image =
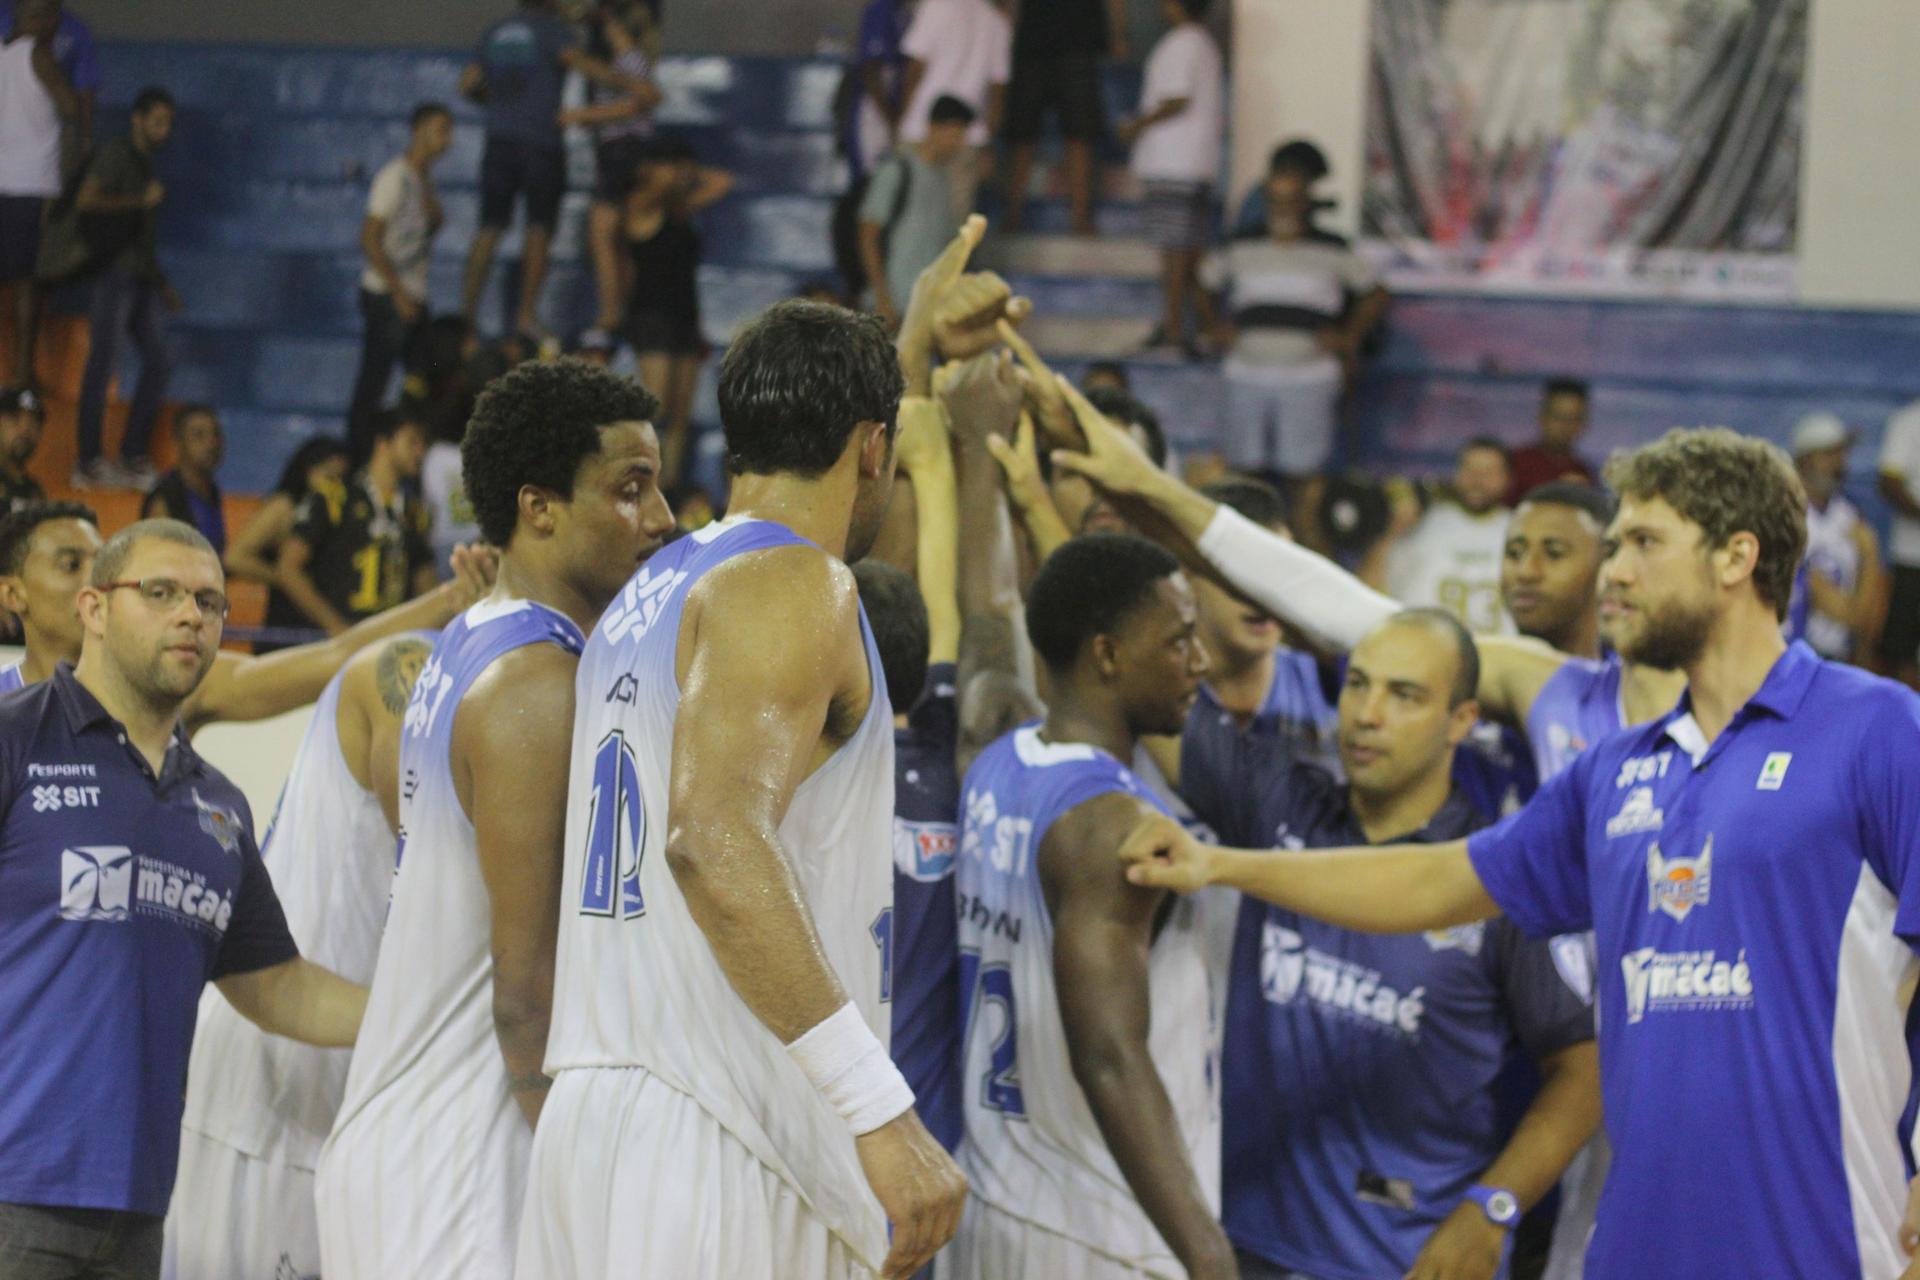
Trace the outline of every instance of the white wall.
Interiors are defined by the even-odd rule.
[[[1810,0],[1811,27],[1805,100],[1799,279],[1802,300],[1811,305],[1920,309],[1920,77],[1920,5],[1906,0]],[[1304,134],[1320,142],[1334,167],[1330,186],[1341,204],[1329,224],[1349,234],[1357,227],[1368,69],[1367,29],[1372,0],[1236,0],[1234,175],[1236,196],[1256,180],[1272,143],[1283,135]]]

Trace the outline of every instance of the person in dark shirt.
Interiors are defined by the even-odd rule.
[[[0,1056],[0,1275],[62,1279],[107,1274],[139,1280],[159,1277],[163,1216],[175,1177],[188,1055],[202,989],[213,981],[236,1010],[269,1032],[328,1048],[353,1045],[365,1010],[366,990],[301,957],[253,838],[253,820],[242,792],[192,750],[180,709],[212,668],[228,607],[220,559],[195,529],[173,521],[141,521],[102,546],[78,602],[85,633],[78,665],[0,701],[0,1019],[10,1051]]]
[[[1589,389],[1585,382],[1570,378],[1554,378],[1543,389],[1539,418],[1540,437],[1536,442],[1511,451],[1509,455],[1510,477],[1506,506],[1515,507],[1534,489],[1560,480],[1594,485],[1596,477],[1592,467],[1573,450],[1587,429],[1589,418]]]
[[[45,501],[46,493],[40,483],[27,472],[27,465],[38,448],[44,427],[44,404],[36,393],[28,388],[0,389],[0,502],[7,511],[15,511],[31,503]]]
[[[226,531],[221,491],[215,477],[224,455],[224,434],[216,412],[206,404],[191,404],[177,409],[174,418],[177,466],[163,475],[147,495],[141,510],[142,518],[170,518],[189,523],[199,530],[224,558],[226,547]]]
[[[1074,235],[1093,235],[1094,151],[1105,129],[1101,74],[1103,55],[1122,61],[1128,57],[1126,0],[1031,0],[1019,6],[1014,28],[1011,78],[1003,133],[1010,149],[1005,230],[1019,231],[1041,128],[1049,111],[1056,113],[1064,140],[1063,165]]]
[[[436,583],[432,554],[427,541],[428,515],[420,501],[405,490],[405,482],[418,479],[427,445],[425,429],[411,416],[397,409],[379,418],[374,432],[373,451],[366,468],[345,485],[322,484],[305,498],[296,514],[293,531],[280,548],[277,568],[281,598],[299,610],[296,619],[269,617],[269,626],[306,624],[336,635],[353,624],[433,589]]]
[[[148,442],[163,400],[173,364],[162,312],[180,310],[183,304],[160,268],[156,254],[158,210],[168,193],[155,176],[153,155],[170,140],[175,116],[174,101],[165,89],[149,87],[134,99],[128,136],[105,145],[90,159],[74,199],[72,231],[62,237],[51,230],[41,259],[40,275],[70,278],[94,275],[89,313],[90,349],[82,381],[78,421],[78,464],[73,474],[73,488],[147,487],[157,476],[147,459]],[[116,465],[102,458],[102,431],[109,382],[115,370],[120,335],[131,335],[142,361]]]

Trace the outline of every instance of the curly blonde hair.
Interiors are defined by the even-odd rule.
[[[1703,530],[1703,549],[1719,549],[1736,533],[1751,533],[1759,542],[1759,551],[1752,577],[1757,595],[1785,620],[1796,574],[1807,545],[1806,493],[1793,463],[1782,449],[1766,441],[1742,435],[1726,427],[1674,428],[1652,444],[1614,454],[1605,467],[1605,482],[1621,499],[1660,499]]]

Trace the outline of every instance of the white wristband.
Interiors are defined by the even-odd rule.
[[[913,1092],[854,1004],[850,1001],[786,1046],[788,1056],[857,1137],[874,1131],[914,1106]]]

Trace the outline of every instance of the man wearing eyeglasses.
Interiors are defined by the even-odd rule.
[[[233,784],[194,752],[181,725],[181,708],[212,667],[227,610],[221,562],[201,533],[178,521],[137,522],[102,545],[78,602],[84,635],[78,664],[0,702],[0,1038],[9,1048],[0,1058],[0,1274],[15,1280],[63,1280],[101,1273],[142,1280],[159,1275],[163,1219],[176,1168],[187,1061],[201,988],[213,980],[236,1009],[269,1032],[320,1046],[349,1047],[359,1031],[367,990],[301,958],[254,842],[247,801]]]

